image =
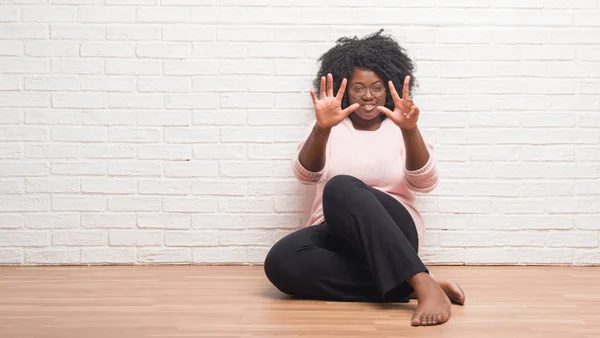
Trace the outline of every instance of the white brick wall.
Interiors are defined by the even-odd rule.
[[[431,195],[420,195],[417,203],[428,225],[422,257],[429,264],[539,264],[600,265],[600,0],[497,0],[455,1],[441,0],[318,1],[262,0],[95,0],[91,1],[7,0],[0,3],[0,264],[150,264],[261,263],[272,243],[305,224],[313,188],[301,186],[292,177],[289,160],[314,115],[308,93],[317,65],[315,61],[341,36],[370,33],[384,27],[394,34],[417,62],[420,87],[415,97],[422,110],[420,125],[427,139],[434,143],[443,181]]]

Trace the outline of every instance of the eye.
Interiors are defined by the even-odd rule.
[[[378,92],[383,90],[384,88],[384,87],[380,85],[377,85],[372,88],[374,90],[372,91],[376,91]]]

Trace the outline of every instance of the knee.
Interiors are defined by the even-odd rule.
[[[343,197],[348,195],[352,189],[364,185],[364,183],[356,177],[348,175],[336,175],[327,182],[324,188],[323,193],[323,199],[329,202],[333,200],[338,200]]]
[[[281,241],[278,242],[270,249],[265,258],[264,265],[264,272],[269,281],[278,289],[282,292],[289,294],[293,294],[293,290],[291,288],[293,284],[294,276],[293,267],[294,261],[290,257],[291,251]]]

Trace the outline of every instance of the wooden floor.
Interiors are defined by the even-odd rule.
[[[308,301],[290,299],[273,288],[265,278],[261,267],[153,266],[122,266],[118,267],[0,267],[0,338],[45,337],[77,338],[100,337],[112,338],[123,337],[396,337],[501,337],[505,338],[534,337],[600,337],[600,268],[532,267],[430,267],[436,276],[458,280],[467,295],[465,307],[453,305],[451,321],[441,326],[413,328],[409,321],[416,304],[379,304]]]

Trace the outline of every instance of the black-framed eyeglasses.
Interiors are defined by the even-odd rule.
[[[368,90],[376,99],[386,93],[386,88],[382,83],[377,83],[368,88],[359,84],[352,85],[349,90],[350,95],[351,95],[357,99],[360,99],[365,96]]]

